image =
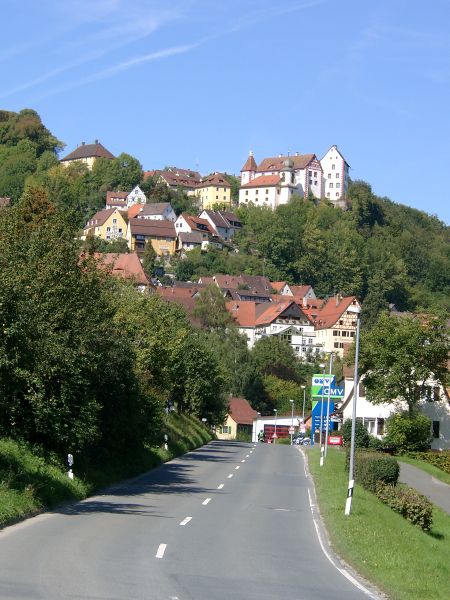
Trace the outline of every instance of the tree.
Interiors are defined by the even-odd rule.
[[[435,378],[444,385],[447,379],[448,335],[444,316],[390,316],[384,312],[372,329],[362,333],[360,355],[361,373],[365,374],[366,393],[368,400],[375,404],[392,402],[398,400],[406,402],[410,415],[415,411],[420,394],[420,388],[424,386],[429,378]]]
[[[232,323],[232,318],[226,307],[225,300],[222,291],[215,284],[211,284],[200,290],[199,295],[195,300],[195,306],[193,315],[200,320],[203,328],[211,331],[218,330],[223,330]]]
[[[268,336],[257,341],[254,346],[251,353],[252,359],[259,372],[263,375],[273,375],[282,379],[297,381],[298,378],[296,374],[298,366],[298,360],[292,347],[289,343],[278,336]]]
[[[396,451],[405,452],[423,451],[430,448],[431,436],[431,420],[423,414],[417,413],[411,415],[408,411],[395,413],[388,418],[386,422],[386,435],[384,441],[386,446],[395,448]]]
[[[155,266],[155,262],[157,258],[157,254],[151,242],[152,241],[148,241],[145,246],[142,263],[143,269],[146,274],[149,278],[153,277],[154,273]]]
[[[369,447],[370,435],[364,425],[361,421],[356,421],[355,426],[355,447],[360,448],[365,448]],[[341,432],[343,440],[345,446],[350,446],[351,441],[352,423],[352,419],[346,419],[343,424]]]

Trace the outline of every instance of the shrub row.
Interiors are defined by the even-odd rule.
[[[376,496],[393,510],[399,513],[413,524],[419,526],[425,531],[429,531],[431,527],[433,518],[432,511],[432,505],[425,496],[422,495],[412,488],[396,486],[379,481],[376,485],[375,492]]]
[[[447,473],[450,474],[450,451],[445,451],[441,452],[421,452],[409,453],[413,457],[427,462]]]
[[[366,489],[375,493],[377,483],[381,481],[386,484],[396,485],[399,474],[399,465],[395,458],[390,456],[373,452],[361,451],[355,452],[355,466],[354,470],[355,480]],[[347,455],[347,464],[349,459],[349,455]]]

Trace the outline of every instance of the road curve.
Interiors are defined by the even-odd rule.
[[[304,471],[303,457],[296,447],[289,446],[215,441],[134,480],[112,488],[106,493],[51,513],[47,513],[0,531],[0,598],[10,600],[260,600],[297,599],[320,600],[366,600],[369,596],[350,581],[327,559],[319,542],[311,511],[308,491],[311,485]]]

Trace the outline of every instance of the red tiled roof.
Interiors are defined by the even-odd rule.
[[[167,208],[171,208],[171,204],[168,202],[154,203],[150,202],[143,205],[140,205],[141,209],[141,216],[146,215],[162,215]]]
[[[295,304],[294,300],[285,301],[283,302],[273,303],[269,303],[266,305],[259,305],[264,307],[264,311],[258,316],[256,320],[255,325],[263,325],[272,323],[275,320],[286,310],[293,304]]]
[[[232,188],[230,184],[223,174],[219,173],[215,173],[211,175],[206,177],[205,177],[198,183],[197,187],[200,188],[212,186],[216,186]]]
[[[111,191],[107,191],[106,196],[106,204],[109,204],[113,202],[117,202],[117,200],[121,201],[125,201],[126,200],[129,193],[127,192],[123,192],[119,191],[117,192]]]
[[[290,286],[290,288],[294,296],[302,298],[308,293],[312,286],[308,285],[303,285],[301,286]]]
[[[333,326],[340,318],[345,311],[353,304],[357,304],[358,302],[355,296],[351,296],[340,298],[337,303],[336,297],[329,298],[327,302],[318,310],[311,309],[307,309],[308,313],[316,315],[314,322],[316,329],[327,329]],[[356,321],[356,314],[355,319]]]
[[[195,188],[197,184],[199,184],[201,180],[201,176],[198,172],[184,169],[171,168],[167,170],[156,170],[144,172],[144,181],[150,177],[160,177],[164,179],[168,185],[178,187],[184,187]]]
[[[131,230],[131,234],[134,235],[138,234],[156,238],[160,237],[171,238],[175,239],[177,236],[174,225],[171,221],[163,220],[140,219],[135,217],[128,220]]]
[[[244,165],[241,170],[241,172],[248,171],[256,171],[257,169],[257,165],[252,152],[251,152]]]
[[[114,253],[96,253],[94,257],[98,260],[98,264],[101,266],[102,264],[111,269],[111,273],[112,275],[128,279],[133,279],[138,284],[149,286],[149,281],[142,267],[142,265],[136,253],[122,253],[118,254]]]
[[[271,285],[274,290],[279,292],[280,291],[281,291],[286,284],[288,282],[284,281],[281,281],[277,282],[271,282]]]
[[[244,301],[240,302],[232,301],[230,302],[226,302],[226,307],[232,316],[239,326],[244,327],[254,327],[256,319],[256,307],[257,303],[253,301]]]
[[[183,213],[182,216],[191,228],[192,229],[200,231],[206,231],[203,229],[198,225],[203,225],[210,234],[214,235],[215,233],[211,227],[210,223],[205,219],[204,219]]]
[[[200,324],[200,320],[192,315],[196,306],[195,297],[198,291],[194,284],[193,286],[188,288],[184,287],[165,287],[159,286],[155,289],[159,295],[167,301],[179,303],[184,308],[192,325],[199,326]]]
[[[102,158],[115,159],[114,155],[110,152],[100,143],[97,141],[93,144],[85,144],[84,142],[72,152],[67,155],[60,160],[63,161],[78,160],[86,158]]]
[[[249,425],[252,424],[258,413],[253,409],[245,398],[237,397],[231,397],[229,400],[229,405],[228,412],[231,418],[238,424],[245,424]]]
[[[315,154],[307,154],[303,155],[285,156],[264,158],[258,166],[257,170],[261,172],[270,171],[279,171],[283,169],[285,161],[288,160],[290,161],[294,169],[305,169],[313,159],[317,160],[317,159]]]
[[[278,185],[282,180],[280,176],[276,175],[264,175],[255,178],[247,183],[241,186],[241,188],[264,187],[271,187]]]
[[[128,216],[129,219],[134,218],[143,210],[144,205],[138,203],[129,207],[127,212]]]

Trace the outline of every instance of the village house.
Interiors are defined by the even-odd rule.
[[[253,427],[253,421],[257,418],[258,414],[250,405],[245,398],[237,397],[231,397],[229,400],[227,416],[223,425],[216,428],[216,434],[218,439],[227,440],[237,439],[239,435],[243,435],[251,439]]]
[[[128,192],[116,191],[107,191],[106,196],[106,208],[116,208],[120,210],[127,210],[127,200]]]
[[[260,276],[241,275],[235,276],[217,274],[211,277],[204,276],[199,279],[199,282],[206,285],[213,284],[220,288],[225,298],[244,301],[262,302],[266,303],[271,301],[271,295],[273,291],[270,282],[267,278]]]
[[[219,237],[226,241],[231,240],[237,230],[238,231],[242,228],[242,224],[238,217],[232,213],[224,211],[218,211],[204,210],[200,213],[199,217],[208,221],[211,227]]]
[[[61,159],[60,162],[64,167],[76,161],[79,161],[85,164],[90,171],[92,169],[95,162],[98,158],[115,159],[114,155],[110,152],[97,140],[92,144],[87,144],[84,142],[73,151]]]
[[[351,345],[355,336],[357,322],[355,313],[348,309],[351,307],[361,307],[355,296],[344,297],[339,294],[337,294],[325,301],[313,300],[309,300],[303,303],[303,310],[314,324],[317,337],[318,344],[321,344],[324,352],[333,352],[338,356],[342,358],[346,347]]]
[[[201,323],[198,317],[194,316],[196,305],[196,299],[199,295],[199,287],[195,284],[188,284],[190,285],[175,286],[171,287],[159,286],[156,289],[157,294],[167,301],[176,303],[182,306],[186,312],[187,315],[192,326],[196,327],[200,327]]]
[[[161,203],[148,203],[141,206],[136,210],[134,216],[141,219],[160,220],[167,220],[173,222],[175,222],[177,218],[175,213],[170,203],[166,202]]]
[[[136,251],[140,256],[144,252],[146,243],[151,243],[158,256],[167,257],[175,253],[177,236],[173,222],[162,220],[158,220],[140,219],[135,217],[129,219],[127,230],[127,237],[128,245],[131,251]]]
[[[179,240],[179,248],[189,249],[189,245],[193,247],[197,247],[201,236],[201,249],[205,250],[211,243],[218,247],[222,247],[219,238],[207,220],[192,216],[185,213],[183,213],[176,218],[175,227]],[[197,234],[187,236],[183,234]]]
[[[197,187],[201,182],[201,175],[197,171],[182,169],[175,167],[169,167],[164,170],[153,170],[144,172],[144,181],[151,177],[155,179],[159,183],[166,185],[170,189],[174,191],[180,190],[184,191],[187,195],[193,195],[196,193]]]
[[[201,209],[209,209],[216,205],[226,206],[227,208],[231,208],[231,185],[223,174],[219,173],[214,173],[214,174],[204,177],[201,180],[197,185],[195,193],[199,199],[199,204]]]
[[[97,212],[87,223],[84,228],[82,239],[85,239],[87,236],[92,235],[104,240],[109,241],[126,237],[127,224],[122,213],[116,208],[109,208]]]
[[[305,360],[309,360],[322,351],[322,346],[316,340],[316,334],[313,324],[295,301],[291,300],[268,304],[249,301],[238,302],[232,301],[226,302],[226,307],[232,316],[240,332],[247,336],[249,349],[253,347],[256,342],[264,337],[276,335],[285,340],[291,346],[298,357]]]
[[[317,299],[314,291],[311,285],[303,285],[299,286],[291,285],[284,281],[279,282],[272,282],[271,285],[272,287],[279,295],[284,296],[294,297],[301,300],[305,299],[306,301],[313,300]]]
[[[96,253],[94,256],[98,263],[99,267],[109,271],[112,276],[132,281],[138,291],[145,292],[154,291],[154,286],[147,277],[144,271],[140,260],[136,253]]]

